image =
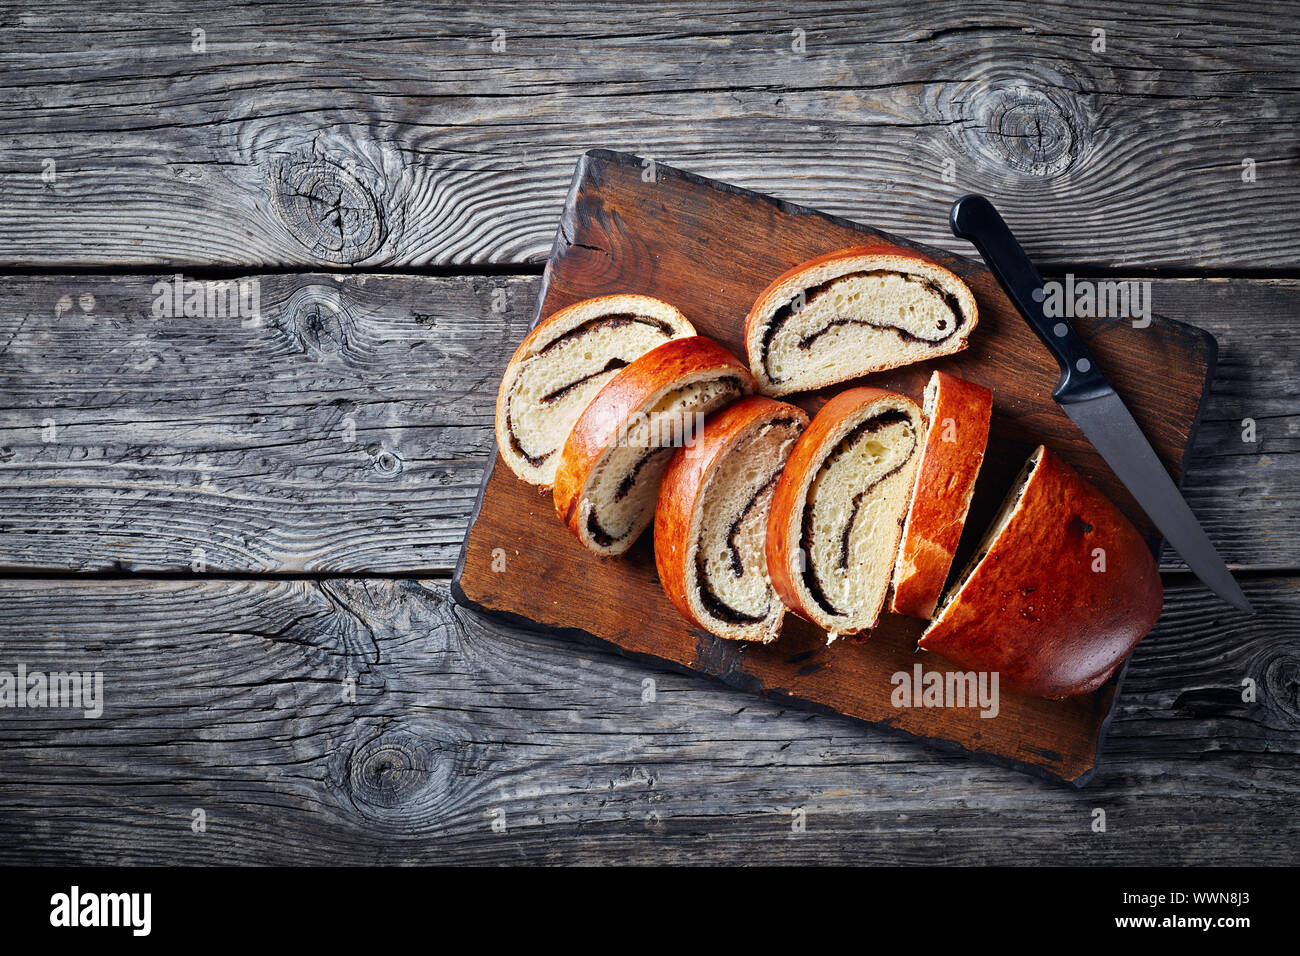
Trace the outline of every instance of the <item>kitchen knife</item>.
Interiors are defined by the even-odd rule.
[[[951,207],[950,222],[954,236],[968,240],[975,246],[1013,303],[1059,362],[1063,373],[1052,397],[1098,451],[1167,540],[1202,582],[1229,604],[1247,613],[1254,611],[1130,413],[1097,366],[1079,335],[1065,318],[1049,319],[1043,310],[1044,282],[991,202],[981,195],[971,194],[959,198]]]

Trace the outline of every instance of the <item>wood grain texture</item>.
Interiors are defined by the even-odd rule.
[[[630,15],[593,4],[154,3],[138,10],[0,1],[0,264],[41,275],[0,280],[0,569],[188,572],[200,547],[209,570],[254,571],[267,579],[0,580],[0,668],[104,666],[110,706],[98,722],[51,712],[0,710],[0,863],[398,863],[627,862],[1296,864],[1299,579],[1255,574],[1244,585],[1260,616],[1243,623],[1192,582],[1172,583],[1161,625],[1137,648],[1092,787],[1080,794],[934,751],[839,718],[814,715],[616,656],[610,649],[503,628],[450,605],[444,581],[271,580],[277,572],[448,573],[490,453],[494,384],[530,319],[540,280],[503,266],[546,257],[576,157],[595,144],[627,149],[970,254],[943,227],[948,202],[970,188],[992,194],[1044,271],[1118,269],[1294,275],[1300,241],[1285,211],[1297,208],[1297,11],[1292,4],[1165,2],[1136,11],[1117,3],[809,4],[643,3]],[[1183,488],[1235,568],[1300,568],[1300,370],[1296,366],[1296,281],[1155,281],[1155,310],[1208,329],[1220,339],[1219,368]],[[147,316],[152,276],[66,276],[76,270],[152,272],[180,262],[235,274],[359,266],[371,275],[259,275],[284,324],[258,330],[192,319],[160,324]],[[378,269],[445,272],[461,266],[482,278],[376,275]],[[1242,678],[1258,681],[1259,702],[1241,702]],[[791,834],[793,808],[807,809],[807,832]],[[1090,832],[1096,807],[1108,811],[1108,833]],[[207,833],[190,832],[193,809],[208,812]],[[1107,30],[1107,53],[1093,53],[1093,29]],[[1242,419],[1254,419],[1259,441],[1242,442]],[[342,702],[346,677],[356,677],[357,704]]]
[[[1026,864],[1298,864],[1300,700],[1296,695],[1300,579],[1279,576],[1244,582],[1259,617],[1247,623],[1193,585],[1170,584],[1165,617],[1132,659],[1097,779],[1082,793],[942,753],[842,718],[810,714],[702,679],[626,660],[605,647],[504,628],[450,603],[445,582],[376,580],[298,581],[0,581],[1,670],[103,669],[106,706],[98,721],[54,710],[0,710],[0,863],[590,863],[611,862]],[[1257,702],[1241,701],[1244,678],[1257,681]],[[1090,829],[1097,807],[1108,814],[1105,834]],[[206,812],[206,833],[190,829],[195,808]],[[806,811],[806,832],[792,833],[794,809]],[[355,704],[344,700],[347,678],[355,680]]]
[[[743,355],[747,308],[774,279],[798,264],[837,250],[885,242],[929,255],[964,281],[978,302],[979,326],[963,352],[855,380],[920,399],[931,370],[938,368],[991,389],[996,399],[986,456],[973,496],[962,566],[1033,448],[1045,444],[1095,486],[1155,545],[1156,530],[1098,454],[1049,396],[1059,377],[1057,365],[983,264],[911,244],[908,240],[661,165],[650,178],[637,156],[593,150],[578,165],[553,252],[544,270],[541,317],[591,297],[625,291],[653,296],[677,305],[700,333]],[[978,708],[894,708],[894,674],[947,666],[938,658],[914,654],[922,622],[885,613],[869,634],[827,648],[825,631],[789,615],[779,641],[765,646],[738,646],[690,626],[673,610],[656,576],[650,543],[643,539],[617,560],[597,558],[577,545],[539,504],[538,489],[515,478],[498,460],[485,488],[452,586],[457,599],[483,610],[516,617],[550,628],[581,630],[627,650],[720,677],[734,686],[771,693],[956,746],[968,752],[1081,785],[1091,776],[1099,736],[1115,691],[1114,680],[1090,693],[1056,701],[1003,693],[998,720],[987,719]],[[1194,327],[1158,318],[1135,329],[1127,319],[1075,319],[1079,333],[1176,479],[1214,363],[1214,340]],[[850,383],[789,397],[811,414]]]
[[[492,398],[508,357],[525,331],[536,282],[508,277],[449,279],[275,275],[259,278],[262,323],[250,328],[232,317],[155,318],[152,311],[154,277],[67,277],[0,281],[0,485],[7,506],[0,522],[0,566],[72,569],[185,570],[200,560],[207,568],[249,571],[354,571],[368,568],[445,570],[454,559],[492,442]]]
[[[265,327],[245,329],[234,319],[157,321],[151,314],[153,276],[47,276],[0,279],[0,518],[0,566],[30,570],[187,570],[200,547],[211,571],[451,572],[485,467],[493,454],[492,421],[496,384],[534,310],[540,280],[531,276],[409,277],[359,274],[342,281],[325,275],[260,276]],[[1219,363],[1184,482],[1185,495],[1232,567],[1260,570],[1300,567],[1300,368],[1297,363],[1300,281],[1234,280],[1155,280],[1151,294],[1155,310],[1209,329],[1219,341]],[[1256,442],[1241,441],[1246,418],[1255,421]],[[1161,567],[1179,569],[1179,558],[1166,552]],[[43,440],[46,419],[55,422],[54,442]],[[349,417],[356,428],[355,442],[344,441]],[[393,475],[385,450],[402,459]]]
[[[992,195],[1030,253],[1044,263],[1285,270],[1300,262],[1300,239],[1277,212],[1300,201],[1297,61],[1300,15],[1293,4],[1164,2],[1134,12],[1128,3],[1003,3],[756,4],[744,13],[728,2],[642,2],[633,17],[620,7],[587,3],[449,5],[412,2],[322,7],[301,2],[229,5],[209,1],[152,3],[147,11],[88,9],[78,2],[0,5],[7,94],[0,106],[0,263],[45,268],[174,263],[238,266],[400,266],[537,261],[546,256],[575,158],[593,145],[631,151],[961,251],[945,227],[947,205],[965,191]]]
[[[1285,489],[1294,480],[1300,483],[1300,471],[1293,456],[1300,451],[1300,330],[1294,321],[1274,321],[1266,317],[1279,307],[1296,312],[1300,283],[1276,281],[1252,283],[1225,280],[1187,281],[1153,284],[1153,307],[1204,327],[1214,333],[1220,350],[1214,383],[1204,409],[1183,487],[1185,497],[1222,554],[1239,567],[1288,568],[1296,566],[1294,548],[1300,548],[1300,507],[1287,501],[1294,494]],[[1166,549],[1161,568],[1185,570],[1184,562]],[[1257,559],[1241,558],[1248,551],[1258,555]]]

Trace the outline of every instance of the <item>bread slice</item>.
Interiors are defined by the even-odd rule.
[[[665,341],[696,334],[692,325],[674,306],[645,295],[621,294],[588,299],[557,312],[537,325],[516,350],[499,387],[496,411],[496,440],[503,460],[516,475],[529,483],[546,486],[552,485],[562,445],[582,410],[618,370]]]
[[[779,277],[758,297],[745,322],[745,343],[750,367],[762,393],[776,396],[823,387],[873,372],[961,351],[978,321],[975,297],[955,274],[913,251],[889,245],[872,245],[835,252],[801,264]]]
[[[673,340],[649,351],[613,376],[580,415],[562,449],[552,493],[558,515],[588,549],[603,555],[623,554],[652,521],[661,477],[675,448],[693,439],[702,417],[754,391],[754,380],[742,363],[714,341],[698,336]]]
[[[890,583],[924,430],[921,411],[909,397],[864,386],[839,393],[821,409],[799,439],[776,486],[769,519],[767,546],[769,573],[774,587],[788,607],[828,631],[829,638],[870,629],[876,624]]]
[[[987,444],[993,400],[992,393],[984,387],[940,371],[934,371],[924,393],[923,410],[927,429],[895,569],[890,610],[894,613],[929,619],[933,614],[947,577],[960,539]]]
[[[670,461],[660,487],[654,526],[654,547],[659,578],[669,598],[688,621],[718,636],[734,640],[767,643],[778,637],[785,608],[773,591],[767,573],[765,546],[769,510],[775,485],[794,443],[809,418],[799,407],[751,395],[710,416],[694,444],[677,450]]]
[[[920,640],[920,648],[936,653],[962,668],[999,673],[1000,686],[1013,692],[1055,698],[1090,692],[1103,685],[1156,622],[1162,607],[1162,585],[1151,549],[1133,525],[1106,497],[1041,445],[1026,464],[964,574],[946,596],[938,614]]]

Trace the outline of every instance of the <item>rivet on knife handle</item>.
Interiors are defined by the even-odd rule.
[[[971,194],[958,199],[951,208],[950,219],[953,234],[974,244],[1002,286],[1034,330],[1056,358],[1062,369],[1062,377],[1052,397],[1059,403],[1080,401],[1109,390],[1109,386],[1082,340],[1072,326],[1063,319],[1052,320],[1045,315],[1042,305],[1044,290],[1043,280],[993,205],[983,196]]]

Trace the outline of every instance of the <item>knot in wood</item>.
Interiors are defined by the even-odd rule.
[[[371,457],[371,461],[375,471],[384,477],[392,477],[397,475],[402,471],[403,465],[402,459],[396,453],[381,446],[376,445],[367,449]]]
[[[279,166],[271,184],[273,209],[288,231],[316,258],[335,264],[357,264],[378,251],[385,237],[384,221],[380,206],[367,186],[346,170],[328,162],[314,160]]]
[[[320,285],[310,285],[298,289],[291,295],[282,312],[287,321],[288,330],[309,353],[322,360],[344,356],[349,346],[354,316],[336,288]]]
[[[1073,103],[1064,105],[1045,92],[1024,86],[993,89],[981,97],[976,97],[980,150],[994,162],[1036,177],[1046,177],[1060,174],[1070,167],[1077,157],[1080,143],[1081,120]]]
[[[1265,702],[1271,705],[1273,709],[1294,723],[1300,723],[1300,658],[1295,647],[1283,647],[1265,665],[1263,671],[1263,686],[1260,690]]]
[[[438,758],[437,752],[416,739],[405,734],[386,734],[364,744],[354,751],[349,759],[347,785],[353,804],[369,819],[398,821],[408,819],[413,805],[427,803],[429,793],[436,795],[446,783],[448,771]]]

